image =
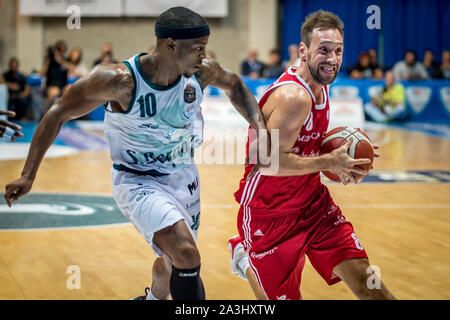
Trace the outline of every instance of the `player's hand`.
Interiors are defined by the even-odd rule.
[[[372,146],[374,150],[375,151],[380,149],[378,145],[372,145]],[[376,152],[374,152],[374,156],[375,158],[379,158],[380,156],[380,154]],[[373,169],[373,166],[371,166],[371,169]]]
[[[255,130],[256,135],[256,139],[253,139],[249,146],[249,157],[246,159],[245,166],[248,166],[249,164],[253,164],[253,167],[247,177],[247,181],[251,179],[261,168],[270,167],[270,162],[266,163],[270,157],[271,145],[270,135],[266,129],[261,134],[259,131]],[[261,157],[259,148],[265,146],[262,152],[266,152],[268,153],[265,157]]]
[[[351,137],[344,145],[339,148],[334,150],[330,153],[331,159],[331,164],[328,170],[332,173],[338,176],[343,184],[346,185],[349,183],[357,183],[357,181],[352,173],[355,173],[361,175],[365,175],[369,172],[357,166],[366,164],[371,163],[371,160],[366,158],[355,159],[351,158],[348,154],[348,150],[354,140]]]
[[[6,120],[0,119],[0,141],[4,140],[9,141],[15,141],[17,136],[18,137],[23,137],[23,133],[21,132],[22,128],[19,126]],[[11,111],[1,111],[0,109],[0,115],[5,115],[9,117],[13,117],[15,116],[15,112]]]
[[[11,207],[12,203],[17,200],[24,195],[28,193],[31,189],[33,182],[33,180],[29,178],[25,177],[22,177],[12,182],[6,186],[6,191],[4,197],[6,201],[8,206]]]

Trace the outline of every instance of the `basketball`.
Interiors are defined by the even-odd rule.
[[[348,151],[349,156],[355,159],[362,158],[367,158],[371,160],[371,163],[358,166],[368,171],[372,165],[374,157],[374,150],[370,139],[367,134],[366,134],[358,128],[346,127],[337,127],[327,133],[322,143],[320,150],[320,155],[329,153],[345,144],[350,137],[354,140]],[[323,174],[331,180],[336,182],[340,182],[340,178],[336,175],[328,171],[323,171]],[[356,180],[360,180],[365,176],[354,173],[353,174]]]

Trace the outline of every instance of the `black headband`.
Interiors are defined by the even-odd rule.
[[[180,39],[193,39],[211,35],[210,34],[210,30],[208,24],[200,26],[192,27],[180,27],[166,26],[158,24],[155,24],[155,33],[157,38],[171,38],[175,40]]]

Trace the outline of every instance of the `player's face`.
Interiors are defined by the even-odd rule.
[[[312,34],[310,47],[306,49],[306,61],[308,69],[314,81],[322,85],[327,85],[332,83],[336,78],[342,63],[343,43],[343,39],[340,33],[337,29],[315,29]]]
[[[179,44],[179,49],[177,58],[178,62],[177,63],[181,74],[187,77],[190,77],[199,70],[203,59],[206,58],[206,46],[208,42],[209,36],[199,38],[195,39],[183,40],[176,40]]]

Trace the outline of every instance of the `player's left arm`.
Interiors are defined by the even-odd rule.
[[[262,129],[266,129],[266,127],[262,113],[254,96],[238,75],[223,67],[216,61],[210,58],[204,59],[200,70],[195,74],[203,88],[210,85],[224,90],[234,107],[249,123],[254,130]]]
[[[256,139],[255,144],[251,147],[256,149],[260,144],[262,139],[266,147],[266,151],[270,153],[270,137],[265,125],[264,117],[254,96],[239,76],[235,73],[225,68],[212,58],[205,58],[199,71],[195,74],[203,88],[210,85],[224,90],[230,101],[238,112],[244,117],[255,131]],[[263,165],[258,156],[257,162],[248,176],[249,180]],[[264,163],[264,167],[270,164]]]

